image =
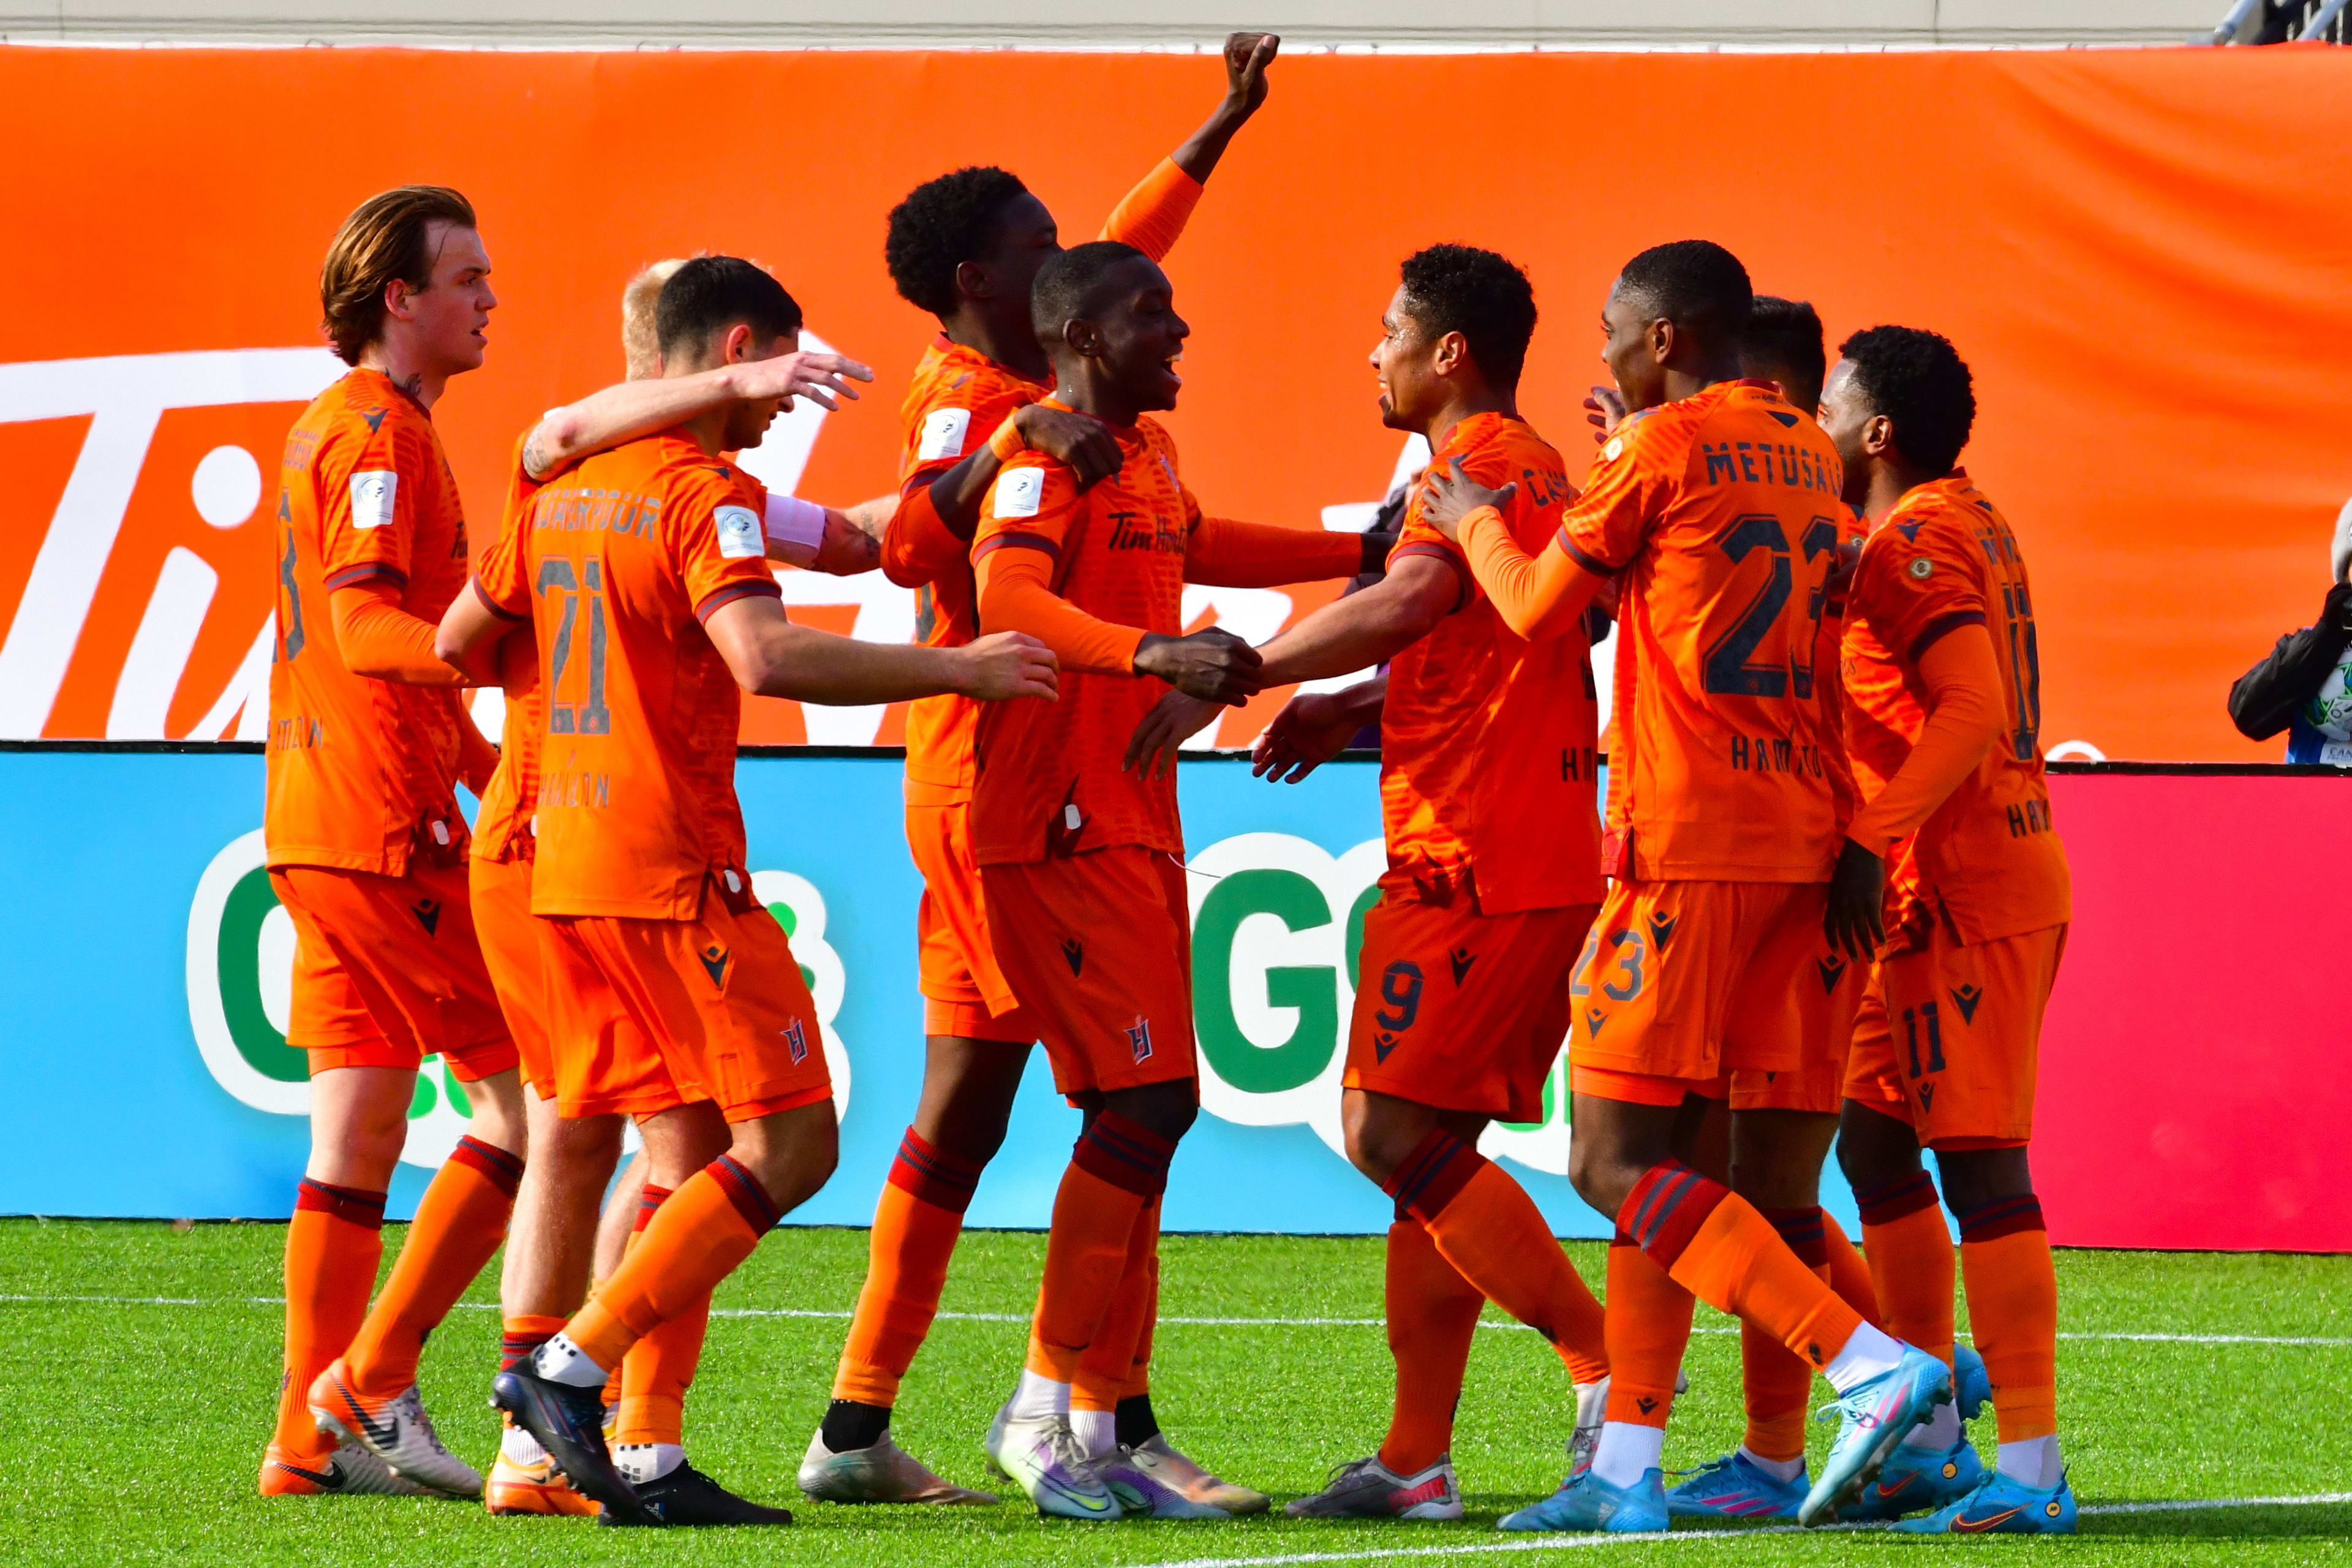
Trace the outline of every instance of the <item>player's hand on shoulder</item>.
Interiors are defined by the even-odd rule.
[[[1360,726],[1357,718],[1331,693],[1303,693],[1291,699],[1253,746],[1253,773],[1270,782],[1295,784],[1344,750]]]
[[[1118,473],[1123,465],[1123,454],[1117,440],[1104,422],[1086,415],[1032,404],[1018,410],[1013,416],[1024,447],[1040,452],[1070,468],[1081,492]]]
[[[1157,676],[1183,693],[1222,705],[1238,705],[1247,700],[1260,687],[1261,655],[1243,638],[1214,626],[1183,637],[1146,633],[1132,659],[1136,673]]]
[[[1626,418],[1626,409],[1622,396],[1615,387],[1594,384],[1583,403],[1588,423],[1594,426],[1596,444],[1606,440]]]
[[[738,379],[739,395],[746,401],[781,399],[783,408],[791,408],[795,398],[805,396],[829,410],[838,409],[838,398],[858,399],[859,394],[849,384],[852,380],[872,383],[875,375],[869,366],[832,353],[801,352],[765,360],[746,362],[733,367]]]
[[[1237,31],[1227,36],[1223,54],[1228,79],[1228,101],[1245,114],[1253,114],[1263,105],[1267,94],[1266,70],[1277,55],[1281,41],[1278,35],[1249,31]]]
[[[1139,723],[1131,737],[1122,764],[1123,771],[1139,772],[1147,777],[1167,777],[1174,769],[1181,744],[1220,716],[1224,705],[1172,689],[1166,692]]]
[[[1472,512],[1483,507],[1503,508],[1516,493],[1517,483],[1507,484],[1498,489],[1489,489],[1466,475],[1459,459],[1449,459],[1443,469],[1433,463],[1422,481],[1422,518],[1450,541],[1458,542],[1459,524]]]
[[[1058,661],[1053,651],[1040,640],[1024,633],[1006,632],[984,636],[950,653],[959,660],[963,678],[956,689],[963,694],[982,700],[1001,700],[1023,698],[1058,699]]]
[[[1884,918],[1885,874],[1883,858],[1850,838],[1844,842],[1830,881],[1823,931],[1832,952],[1843,952],[1859,963],[1870,961],[1885,939]]]

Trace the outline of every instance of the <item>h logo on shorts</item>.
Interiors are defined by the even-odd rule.
[[[1141,1063],[1151,1057],[1153,1049],[1150,1037],[1148,1019],[1139,1015],[1134,1024],[1126,1029],[1135,1062]]]
[[[807,1053],[804,1033],[802,1023],[796,1019],[789,1024],[783,1032],[793,1061],[796,1066],[804,1062]]]

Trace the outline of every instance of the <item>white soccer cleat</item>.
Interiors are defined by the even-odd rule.
[[[1227,1510],[1192,1499],[1177,1489],[1159,1473],[1165,1462],[1159,1456],[1133,1448],[1122,1448],[1092,1460],[1097,1473],[1128,1515],[1164,1519],[1231,1519]]]
[[[1093,1521],[1113,1521],[1123,1516],[1123,1505],[1106,1485],[1079,1444],[1066,1414],[1040,1417],[1010,1417],[1000,1413],[1000,1422],[990,1428],[991,1457],[1002,1472],[1026,1494],[1041,1514]]]
[[[922,1504],[946,1506],[994,1504],[1000,1500],[992,1493],[955,1486],[897,1447],[887,1431],[870,1447],[836,1453],[825,1447],[821,1429],[813,1438],[798,1470],[797,1484],[804,1495],[812,1499],[844,1503]]]
[[[393,1399],[378,1401],[361,1396],[349,1387],[346,1363],[340,1357],[312,1382],[308,1403],[320,1430],[331,1433],[372,1453],[402,1478],[454,1497],[479,1500],[485,1488],[482,1474],[447,1450],[422,1405],[419,1390],[413,1384]]]
[[[315,1466],[286,1458],[275,1444],[268,1447],[258,1486],[263,1496],[311,1495],[372,1495],[439,1498],[445,1495],[433,1488],[423,1486],[396,1475],[376,1456],[355,1443],[341,1442],[325,1461]]]
[[[1375,1456],[1337,1466],[1320,1492],[1291,1501],[1285,1510],[1292,1517],[1320,1518],[1396,1519],[1412,1521],[1457,1521],[1464,1517],[1464,1506],[1449,1455],[1411,1476],[1399,1476]]]

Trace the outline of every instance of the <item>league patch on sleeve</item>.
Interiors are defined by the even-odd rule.
[[[1000,518],[1025,518],[1037,516],[1040,509],[1045,475],[1041,468],[1024,468],[1003,473],[993,489],[993,514]]]
[[[959,458],[963,455],[971,417],[971,410],[960,408],[940,408],[933,411],[926,417],[918,451],[918,460],[925,462]]]
[[[398,472],[390,470],[354,471],[350,479],[350,490],[352,524],[355,529],[367,530],[389,524],[394,520],[398,482]]]
[[[758,558],[765,555],[765,542],[761,518],[749,508],[735,503],[718,507],[713,515],[719,551],[722,556],[730,559]]]

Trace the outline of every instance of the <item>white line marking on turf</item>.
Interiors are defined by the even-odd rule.
[[[2059,1340],[2213,1345],[2269,1345],[2312,1348],[2352,1348],[2352,1337],[2177,1333],[2132,1331],[2075,1331],[2059,1332]],[[0,1294],[0,1305],[231,1306],[283,1306],[282,1296],[254,1296],[209,1299],[75,1294]],[[1269,1328],[1383,1328],[1385,1320],[1370,1318],[1297,1317],[1161,1316],[1156,1321],[1162,1326]],[[722,1318],[848,1321],[853,1314],[847,1310],[737,1308],[713,1310],[711,1316]],[[1024,1325],[1031,1320],[1028,1313],[944,1311],[935,1314],[938,1321]],[[1524,1324],[1483,1320],[1477,1327],[1496,1331],[1528,1331]],[[1694,1333],[1726,1335],[1738,1332],[1737,1326],[1695,1326]],[[458,1310],[498,1310],[496,1302],[460,1302]]]
[[[1624,1545],[1719,1543],[1771,1535],[1887,1531],[1885,1525],[1838,1525],[1808,1531],[1803,1526],[1781,1525],[1748,1529],[1722,1529],[1610,1534],[1537,1534],[1517,1539],[1431,1546],[1392,1547],[1219,1558],[1181,1558],[1144,1564],[1139,1568],[1274,1568],[1277,1565],[1345,1563],[1406,1558],[1448,1557],[1611,1547]],[[2336,1492],[2297,1496],[2093,1503],[2079,1508],[2084,1517],[2273,1507],[2322,1506],[2352,1502],[2352,1493]]]

